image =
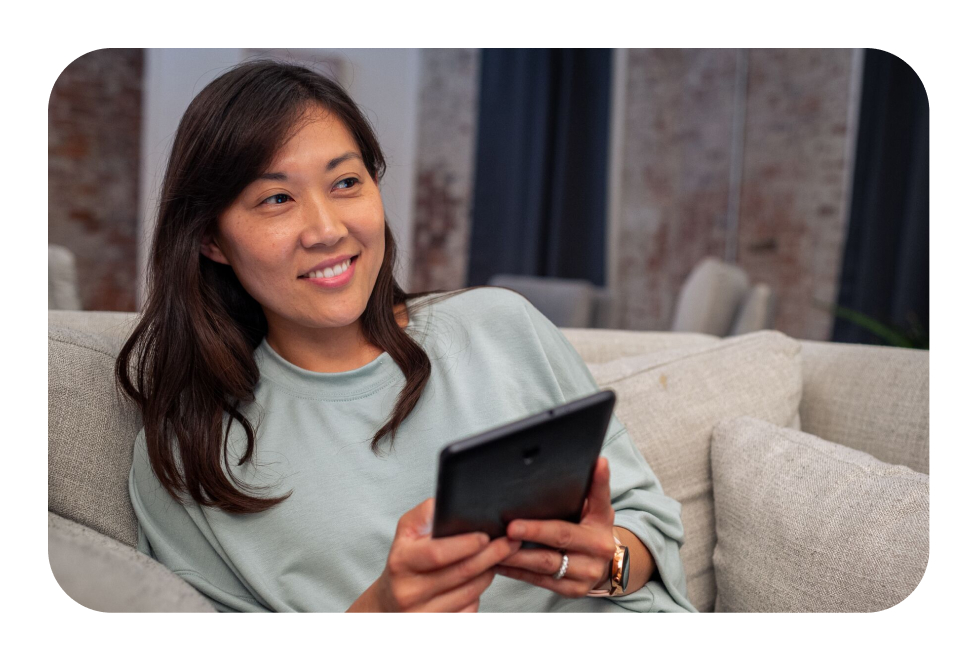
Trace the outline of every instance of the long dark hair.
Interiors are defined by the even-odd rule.
[[[120,389],[141,409],[149,461],[162,486],[177,500],[185,493],[197,503],[233,513],[259,513],[281,502],[291,494],[263,498],[230,471],[227,440],[235,420],[246,430],[247,446],[238,466],[252,459],[256,440],[255,428],[238,407],[252,401],[260,373],[252,354],[267,332],[267,321],[260,305],[246,292],[229,266],[216,263],[200,254],[201,241],[215,228],[216,219],[269,164],[310,104],[317,104],[344,122],[353,135],[370,176],[379,182],[387,167],[377,138],[356,104],[337,83],[302,66],[261,59],[239,65],[212,81],[195,97],[180,121],[163,181],[148,273],[148,295],[141,319],[118,356],[115,372]],[[385,251],[378,278],[360,322],[366,341],[388,352],[407,379],[391,415],[372,440],[371,449],[378,454],[380,440],[389,434],[391,443],[400,424],[413,409],[430,377],[431,365],[426,352],[396,323],[394,307],[427,294],[455,295],[465,290],[406,293],[393,278],[398,249],[385,217]],[[444,296],[424,300],[427,306]]]

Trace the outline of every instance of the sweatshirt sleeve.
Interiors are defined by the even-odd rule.
[[[140,430],[134,444],[133,459],[128,482],[129,494],[137,520],[137,550],[161,563],[201,593],[220,612],[266,612],[271,609],[254,597],[238,578],[228,564],[221,550],[221,545],[210,530],[199,505],[177,502],[166,492],[153,471],[147,454],[144,430]]]
[[[612,415],[601,454],[608,459],[611,476],[610,487],[616,526],[628,529],[649,549],[657,570],[645,586],[632,594],[614,599],[615,604],[630,610],[644,612],[696,612],[688,598],[685,573],[679,551],[684,539],[679,503],[665,494],[659,481],[616,415]],[[559,329],[527,300],[520,295],[531,327],[562,394],[563,403],[597,392],[600,388],[581,357]]]

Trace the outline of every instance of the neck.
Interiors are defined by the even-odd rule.
[[[323,373],[333,373],[350,371],[366,365],[382,354],[383,350],[369,343],[362,335],[360,317],[348,325],[339,327],[313,328],[299,326],[282,319],[269,317],[266,340],[273,350],[290,363],[306,370]],[[402,328],[407,327],[408,321],[405,306],[401,304],[395,308],[395,319]]]

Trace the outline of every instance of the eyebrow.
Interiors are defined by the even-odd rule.
[[[355,152],[347,152],[330,160],[325,167],[326,172],[332,171],[344,162],[353,159],[362,160],[361,156]],[[285,181],[289,179],[286,174],[282,172],[266,172],[257,177],[257,180]]]

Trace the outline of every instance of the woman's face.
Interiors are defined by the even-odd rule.
[[[304,118],[299,131],[280,149],[265,173],[249,185],[218,219],[216,235],[205,240],[201,253],[217,262],[229,264],[247,292],[261,304],[269,323],[270,332],[345,326],[356,322],[364,311],[380,270],[385,248],[383,203],[377,183],[369,176],[354,138],[341,120],[317,108]],[[323,273],[324,266],[355,256],[345,273]]]

